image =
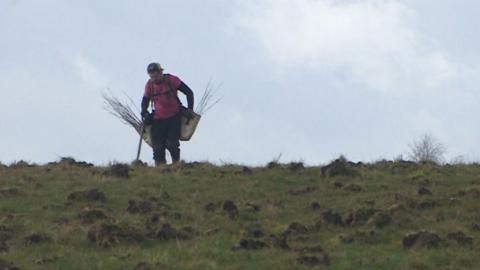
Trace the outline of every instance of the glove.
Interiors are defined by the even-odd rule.
[[[195,114],[192,108],[191,110],[190,107],[187,111],[187,116],[189,119],[193,119],[195,116]]]
[[[145,110],[146,111],[142,111],[141,114],[142,120],[144,120],[149,116],[149,112]]]

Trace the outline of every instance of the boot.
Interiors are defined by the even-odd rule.
[[[172,163],[176,163],[180,161],[180,149],[178,148],[174,149],[170,149],[172,150],[169,149],[169,151],[172,159]]]
[[[162,160],[156,160],[155,162],[155,166],[161,166],[166,164],[166,161]]]
[[[157,166],[161,165],[166,164],[165,152],[165,148],[161,147],[157,147],[153,149],[153,158],[155,162],[155,166]]]

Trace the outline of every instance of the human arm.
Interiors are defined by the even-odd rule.
[[[148,108],[150,100],[150,90],[149,83],[147,83],[145,87],[144,96],[142,97],[141,106],[141,115],[144,119],[148,114]]]
[[[142,98],[141,107],[141,114],[144,118],[148,112],[148,107],[149,105],[150,99],[151,98],[143,96],[145,97]]]
[[[179,91],[186,95],[187,101],[187,106],[189,110],[193,110],[194,106],[194,94],[193,92],[185,83],[181,82],[178,88]]]

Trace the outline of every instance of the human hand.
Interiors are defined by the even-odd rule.
[[[142,120],[144,120],[149,116],[149,112],[146,110],[145,110],[141,112],[141,116]]]

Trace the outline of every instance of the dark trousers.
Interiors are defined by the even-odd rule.
[[[181,115],[179,111],[176,115],[166,119],[158,120],[153,120],[151,131],[151,135],[153,147],[153,157],[157,165],[166,163],[165,151],[167,148],[170,153],[173,163],[180,161],[180,145],[179,141],[181,128]]]

